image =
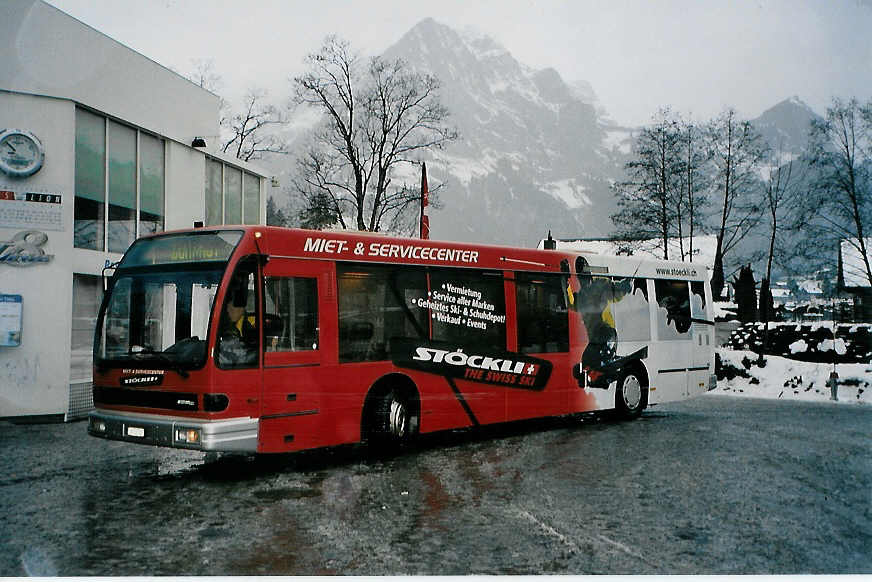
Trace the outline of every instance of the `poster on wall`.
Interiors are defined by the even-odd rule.
[[[36,229],[46,231],[63,231],[63,222],[62,195],[55,191],[49,191],[42,189],[29,189],[13,188],[0,183],[0,227],[28,229]]]
[[[22,296],[14,294],[0,294],[0,347],[11,347],[20,346],[21,342],[22,316]]]

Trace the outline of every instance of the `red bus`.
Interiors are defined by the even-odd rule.
[[[136,240],[117,266],[100,309],[94,348],[94,411],[89,417],[88,433],[96,437],[184,449],[275,453],[369,441],[398,442],[423,433],[608,409],[633,418],[651,404],[689,397],[713,387],[713,327],[706,269],[682,264],[541,250],[394,238],[369,234],[242,226],[169,232]]]

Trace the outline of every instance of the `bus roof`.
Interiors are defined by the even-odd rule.
[[[354,231],[319,231],[268,226],[225,225],[165,232],[155,236],[185,232],[224,231],[244,231],[244,239],[255,241],[260,252],[275,257],[415,265],[544,272],[561,272],[561,261],[574,272],[576,257],[584,257],[592,274],[690,280],[705,280],[708,270],[700,264],[603,255],[575,251],[549,250],[387,236],[383,234]]]

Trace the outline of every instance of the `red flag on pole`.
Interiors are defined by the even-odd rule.
[[[429,218],[426,214],[426,210],[425,210],[429,203],[429,196],[426,172],[426,163],[422,163],[421,196],[420,234],[420,239],[429,239]]]

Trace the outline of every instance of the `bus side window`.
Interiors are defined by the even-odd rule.
[[[569,348],[569,337],[568,312],[566,306],[566,297],[567,277],[562,275],[544,274],[535,274],[519,272],[516,275],[516,287],[518,342],[519,351],[523,353],[546,353],[567,352]]]
[[[695,319],[706,319],[706,304],[704,283],[700,281],[691,281],[691,317]]]
[[[655,288],[659,310],[658,317],[658,327],[660,339],[689,339],[683,335],[689,331],[691,322],[690,295],[687,281],[680,281],[656,279]]]
[[[265,277],[264,325],[264,349],[269,352],[305,351],[318,349],[319,340],[318,331],[317,280],[313,278],[295,277]]]
[[[432,301],[443,308],[433,312],[431,319],[433,340],[451,343],[459,347],[466,346],[478,346],[502,350],[506,350],[506,320],[505,289],[502,271],[435,268],[430,271],[430,285]]]
[[[383,266],[379,265],[337,264],[338,290],[339,362],[380,361],[390,359],[392,339],[406,338],[426,339],[429,331],[427,308],[421,306],[427,297],[427,286],[426,273],[423,268],[401,265]]]

